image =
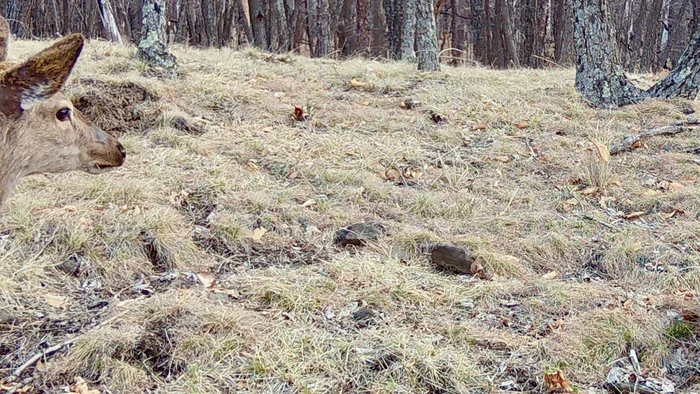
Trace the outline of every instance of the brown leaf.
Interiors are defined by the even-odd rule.
[[[350,81],[350,87],[358,89],[363,89],[367,87],[369,85],[365,82],[363,82],[355,78],[352,78]]]
[[[485,130],[487,129],[487,125],[483,123],[482,123],[472,126],[472,130],[476,131],[477,130]]]
[[[638,212],[634,212],[624,215],[623,218],[628,219],[632,219],[640,217],[647,214],[646,213],[645,211],[636,211]]]
[[[588,187],[579,192],[583,195],[591,195],[596,193],[600,190],[599,189],[598,187]]]
[[[391,181],[396,181],[401,178],[401,174],[398,170],[394,169],[389,169],[384,172],[384,179]]]
[[[668,184],[668,190],[671,191],[681,191],[685,189],[685,185],[681,184],[683,183],[676,182],[672,182]]]
[[[599,160],[603,162],[604,163],[609,163],[610,159],[610,152],[609,148],[605,145],[600,143],[600,142],[593,140],[590,141],[595,145],[597,152]]]
[[[552,393],[568,393],[573,392],[571,385],[565,378],[562,372],[559,370],[553,373],[545,373],[544,379],[547,392]]]
[[[514,124],[516,128],[521,129],[525,129],[530,127],[530,124],[527,122],[519,122]]]

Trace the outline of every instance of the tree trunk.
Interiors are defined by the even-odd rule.
[[[369,53],[371,41],[370,6],[370,0],[357,0],[357,48],[360,53],[364,55]]]
[[[697,28],[685,51],[681,56],[677,65],[668,76],[654,85],[649,91],[651,97],[664,98],[672,98],[679,97],[691,100],[696,98],[700,89],[700,28]]]
[[[417,52],[418,70],[435,71],[439,71],[439,62],[436,27],[435,17],[433,11],[433,4],[432,0],[417,0],[417,10],[416,14],[417,22],[416,26],[417,46]]]
[[[272,4],[274,11],[274,22],[277,23],[277,30],[278,38],[277,36],[278,45],[281,50],[287,52],[290,48],[290,34],[287,22],[287,17],[284,5],[282,0],[273,0]]]
[[[237,23],[243,31],[245,35],[246,41],[249,45],[254,43],[254,36],[250,24],[249,20],[250,16],[246,9],[244,5],[244,0],[235,0],[236,4],[237,14]]]
[[[388,47],[389,57],[393,59],[400,58],[401,51],[400,36],[400,30],[401,24],[399,7],[400,9],[400,0],[383,0],[382,2],[384,9],[384,13],[386,18],[387,30],[386,38],[388,43]]]
[[[348,57],[355,53],[357,46],[357,33],[356,8],[357,4],[356,0],[343,0],[342,8],[341,12],[342,16],[337,35],[339,48],[342,56]]]
[[[206,43],[204,43],[208,46],[216,46],[218,42],[217,28],[216,30],[217,23],[215,14],[213,1],[201,1],[201,9],[203,20],[204,28],[204,32],[207,38]]]
[[[255,47],[265,50],[269,50],[268,39],[266,33],[265,24],[266,16],[262,0],[249,0],[249,6],[252,29]]]
[[[644,92],[633,85],[619,67],[615,66],[612,61],[615,52],[614,43],[610,38],[606,20],[604,0],[573,0],[574,22],[574,44],[577,56],[576,76],[575,87],[591,105],[597,107],[616,107],[640,102],[644,97]]]
[[[381,1],[374,1],[370,2],[371,28],[371,45],[370,52],[373,57],[384,57],[387,55],[386,46],[386,29],[387,31],[386,19],[382,11]]]
[[[415,49],[416,25],[416,0],[403,0],[401,15],[402,16],[402,20],[400,32],[400,58],[405,61],[414,62],[416,59]]]
[[[613,65],[612,54],[615,49],[607,30],[604,0],[574,0],[574,39],[577,56],[576,88],[590,104],[596,107],[616,107],[636,103],[648,97],[663,98],[676,98],[695,99],[700,89],[700,29],[696,29],[690,42],[673,71],[646,92],[631,84],[620,68]]]
[[[165,28],[166,21],[164,0],[144,0],[142,10],[142,37],[139,43],[136,57],[143,60],[150,66],[159,69],[159,73],[167,77],[173,77],[177,75],[177,69],[176,58],[172,54],[168,53],[166,44],[167,40]]]
[[[107,40],[123,44],[122,37],[117,26],[110,0],[98,0],[98,4],[100,12],[100,18],[102,23],[105,36]]]
[[[499,27],[501,47],[504,54],[504,59],[503,66],[507,68],[511,62],[516,67],[520,67],[520,64],[517,53],[514,36],[512,30],[512,24],[510,16],[510,5],[504,0],[495,0],[496,8],[496,22]]]
[[[330,13],[329,0],[318,0],[318,21],[319,37],[317,55],[320,57],[327,57],[331,55],[332,51],[332,39],[330,23]]]
[[[316,43],[318,39],[320,34],[319,29],[318,0],[306,0],[307,12],[307,31],[309,50],[311,56],[318,56],[318,46]]]

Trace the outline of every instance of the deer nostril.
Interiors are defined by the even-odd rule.
[[[119,143],[118,144],[118,149],[122,156],[122,158],[126,158],[127,153],[123,146]]]

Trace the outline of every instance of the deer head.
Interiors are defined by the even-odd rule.
[[[71,34],[20,64],[12,66],[0,74],[0,205],[16,181],[23,176],[42,173],[60,173],[79,170],[94,174],[123,165],[126,155],[124,148],[113,136],[109,135],[83,116],[60,91],[71,72],[83,48],[84,38],[81,34]]]

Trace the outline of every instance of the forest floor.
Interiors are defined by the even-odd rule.
[[[636,150],[607,157],[599,150],[635,132],[685,119],[695,103],[651,100],[616,111],[591,110],[574,90],[572,69],[494,71],[484,68],[443,66],[442,72],[427,75],[406,64],[360,60],[338,61],[267,55],[254,51],[174,49],[184,73],[178,81],[166,82],[147,75],[149,70],[133,58],[135,48],[89,42],[65,91],[87,116],[109,131],[118,133],[129,154],[124,168],[97,176],[78,173],[25,177],[3,208],[0,225],[0,392],[60,392],[76,382],[102,393],[455,393],[546,392],[553,385],[544,376],[560,370],[573,391],[602,392],[610,367],[636,350],[644,376],[671,379],[679,392],[700,392],[700,325],[682,311],[700,307],[700,154],[700,130],[647,139]],[[465,247],[493,276],[485,279],[440,270],[431,263],[423,246],[437,242]],[[364,246],[338,246],[334,241],[338,230],[357,222],[379,222],[388,232]],[[9,58],[20,59],[50,44],[46,42],[12,41]],[[34,354],[52,350],[13,379],[8,377]],[[294,106],[301,106],[309,119],[293,120]],[[422,103],[411,110],[403,107],[407,99]],[[647,87],[655,76],[636,76]]]

